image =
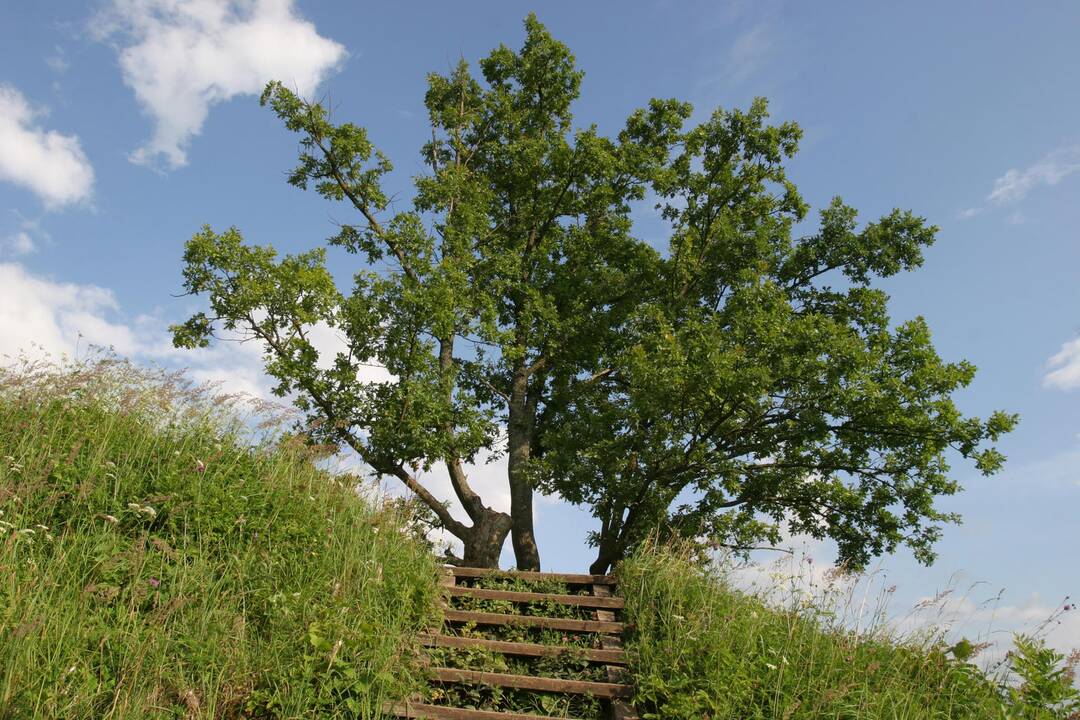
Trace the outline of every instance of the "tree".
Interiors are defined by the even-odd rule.
[[[741,546],[776,536],[783,521],[796,531],[837,538],[845,558],[856,562],[905,542],[928,560],[939,522],[955,519],[934,509],[933,498],[959,490],[948,477],[945,451],[952,446],[988,474],[1004,459],[986,444],[1011,428],[1016,419],[998,412],[987,421],[961,416],[949,397],[973,378],[973,366],[941,362],[920,319],[890,329],[885,296],[870,280],[918,266],[937,229],[899,210],[857,232],[854,212],[838,200],[822,213],[819,232],[796,241],[792,233],[808,209],[782,168],[801,136],[795,123],[769,127],[763,99],[744,112],[717,110],[705,123],[687,128],[691,106],[674,100],[654,100],[632,114],[616,137],[574,127],[571,111],[582,81],[570,51],[530,15],[520,52],[501,46],[480,62],[482,81],[462,62],[446,75],[430,74],[425,102],[433,129],[410,209],[391,213],[383,179],[392,167],[358,125],[331,123],[327,109],[272,81],[261,98],[300,139],[300,159],[288,182],[353,207],[359,220],[343,226],[328,242],[364,259],[348,295],[336,289],[323,248],[279,259],[273,248],[246,245],[238,231],[203,229],[185,247],[184,288],[208,297],[210,309],[173,328],[177,346],[204,347],[221,327],[259,340],[266,348],[266,370],[310,417],[313,439],[349,445],[376,473],[400,479],[465,546],[461,563],[493,567],[509,533],[519,569],[540,568],[531,510],[536,488],[588,505],[601,522],[595,571],[604,571],[647,533],[659,530]],[[491,509],[471,487],[464,467],[483,454],[506,454],[510,515]],[[632,210],[651,197],[673,230],[664,252],[633,235]],[[424,486],[418,470],[444,465],[469,522],[461,521]],[[319,363],[310,330],[324,322],[347,340],[331,367]],[[391,380],[363,381],[368,363],[386,368]],[[823,284],[831,273],[844,277],[840,290]]]

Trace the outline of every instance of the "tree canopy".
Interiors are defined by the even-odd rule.
[[[493,566],[509,533],[519,569],[539,568],[531,505],[537,489],[588,507],[600,522],[592,571],[603,572],[651,532],[672,533],[739,548],[777,539],[782,529],[837,540],[842,560],[855,564],[904,544],[928,562],[942,523],[959,519],[935,508],[935,499],[961,489],[949,473],[949,455],[959,455],[989,475],[1005,460],[991,445],[1017,418],[998,411],[985,420],[961,415],[951,397],[974,378],[974,366],[940,359],[921,317],[894,325],[888,313],[888,296],[872,282],[919,266],[938,229],[906,210],[860,226],[854,210],[837,199],[821,211],[816,232],[796,236],[810,210],[783,168],[796,151],[801,130],[792,122],[770,125],[764,99],[745,110],[717,110],[695,125],[689,103],[653,98],[613,138],[574,123],[572,109],[583,79],[569,50],[530,15],[520,51],[501,46],[480,62],[479,78],[464,60],[446,74],[430,74],[425,101],[432,129],[409,209],[393,210],[383,181],[393,167],[358,124],[333,122],[326,107],[272,81],[261,98],[300,139],[299,162],[288,181],[357,212],[327,243],[359,257],[351,289],[340,290],[326,266],[326,247],[280,258],[272,247],[246,244],[238,230],[201,230],[185,246],[184,288],[208,299],[209,309],[172,328],[177,346],[204,347],[221,327],[256,339],[264,345],[267,371],[309,416],[312,439],[350,446],[376,473],[401,480],[465,546],[460,563]],[[482,455],[505,456],[511,513],[492,509],[471,487],[466,467]],[[467,518],[461,519],[432,494],[419,471],[443,466]],[[653,207],[671,229],[664,248],[636,235],[633,212]],[[310,333],[320,322],[334,328],[347,345],[330,364],[320,361]],[[363,380],[368,364],[385,367],[390,380]]]

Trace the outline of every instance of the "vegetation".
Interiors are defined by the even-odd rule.
[[[970,662],[979,648],[965,641],[948,648],[933,634],[899,638],[878,622],[855,632],[843,616],[835,596],[792,592],[783,606],[735,589],[722,566],[703,564],[689,549],[644,545],[619,567],[620,593],[627,599],[626,618],[636,626],[628,646],[636,691],[635,705],[644,718],[655,720],[746,719],[790,720],[830,718],[910,720],[950,719],[1059,720],[1080,718],[1080,694],[1073,685],[1073,673],[1080,655],[1066,659],[1031,638],[1019,638],[1005,668],[1014,676],[990,677]]]
[[[563,648],[558,655],[539,658],[515,657],[475,648],[463,649],[439,648],[428,651],[435,665],[561,679],[609,682],[604,667],[586,660],[581,651],[585,648],[599,647],[596,634],[523,627],[463,625],[445,627],[443,632],[464,637],[543,644]],[[448,685],[429,689],[427,699],[432,703],[492,711],[532,713],[558,718],[575,718],[579,720],[601,720],[607,717],[604,705],[596,698],[586,695],[565,695],[483,685]],[[455,609],[521,615],[594,620],[591,610],[550,601],[523,603],[509,601],[459,597],[450,602]],[[468,581],[472,586],[486,589],[558,594],[587,594],[592,591],[550,579],[531,581],[508,575],[496,575]]]
[[[141,370],[111,359],[62,367],[28,365],[0,370],[0,718],[377,718],[385,702],[420,693],[431,703],[582,718],[602,718],[603,706],[596,698],[461,684],[427,686],[418,659],[417,634],[436,623],[437,570],[424,536],[423,507],[363,501],[349,478],[319,469],[324,452],[307,437],[282,434],[264,406],[244,419],[236,401],[187,384],[180,376]],[[1012,677],[989,677],[970,662],[979,648],[964,641],[948,648],[937,637],[898,639],[877,626],[854,633],[829,603],[793,594],[786,606],[732,589],[719,567],[703,564],[693,545],[659,546],[648,542],[618,567],[619,593],[628,601],[624,619],[635,628],[627,643],[641,716],[669,720],[711,718],[1001,718],[1005,720],[1055,720],[1080,717],[1080,697],[1072,684],[1077,655],[1067,661],[1035,639],[1020,637],[1006,666]],[[582,654],[597,641],[593,635],[522,627],[479,627],[467,624],[445,629],[460,635],[564,646],[564,653],[546,658],[516,658],[476,649],[431,649],[434,664],[557,678],[604,680],[604,674]],[[457,609],[588,619],[590,611],[549,601],[529,603],[459,597],[450,600]],[[497,575],[467,581],[475,587],[566,594],[586,591],[557,582]],[[251,428],[257,418],[265,420],[258,437]]]
[[[609,138],[594,126],[575,127],[572,110],[584,78],[568,49],[530,15],[520,51],[501,46],[480,62],[479,78],[464,61],[447,74],[430,74],[425,100],[433,133],[421,152],[428,169],[416,179],[411,208],[393,212],[384,180],[392,166],[357,124],[332,122],[327,108],[270,82],[261,98],[300,139],[300,158],[288,181],[349,207],[355,216],[328,243],[361,257],[349,291],[339,290],[326,264],[325,247],[280,258],[271,246],[247,245],[238,230],[203,229],[185,248],[184,288],[208,299],[209,308],[173,329],[177,346],[204,347],[221,330],[259,340],[266,350],[266,369],[315,421],[319,440],[351,447],[375,472],[401,480],[465,546],[460,563],[493,567],[510,533],[519,569],[539,569],[531,499],[536,488],[589,507],[600,523],[592,572],[604,572],[653,531],[740,547],[777,539],[782,522],[795,532],[835,539],[848,566],[904,545],[928,563],[942,524],[958,518],[935,508],[935,499],[961,489],[950,476],[949,455],[971,461],[983,474],[998,471],[1004,458],[991,446],[1017,419],[999,411],[985,420],[962,415],[950,398],[973,379],[974,366],[940,359],[921,317],[895,324],[876,280],[919,267],[938,230],[911,212],[898,210],[860,226],[855,210],[837,199],[821,211],[817,230],[798,237],[810,209],[783,170],[802,134],[793,122],[770,125],[764,99],[744,111],[719,109],[695,125],[688,103],[655,99],[629,116],[622,130]],[[494,511],[470,486],[465,464],[505,455],[512,512]],[[458,518],[424,486],[419,471],[444,465],[467,519]],[[634,214],[651,210],[670,225],[666,242],[654,245],[634,232]],[[322,362],[311,335],[316,327],[332,327],[346,347]],[[390,376],[364,380],[372,363]]]
[[[110,360],[60,369],[34,366],[0,369],[0,718],[377,718],[382,702],[414,692],[424,680],[413,655],[415,636],[435,615],[436,567],[426,545],[413,535],[403,509],[362,501],[346,477],[333,477],[315,466],[311,448],[273,432],[254,445],[251,434],[236,418],[234,404],[184,384],[179,377],[147,372]]]

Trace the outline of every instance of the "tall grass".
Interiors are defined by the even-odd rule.
[[[1044,720],[1080,717],[1080,705],[1071,687],[1071,670],[1060,656],[1033,641],[1021,655],[1028,663],[1026,670],[1013,660],[1019,683],[1003,685],[1003,677],[990,677],[969,661],[977,647],[961,644],[949,649],[933,631],[899,636],[882,621],[884,606],[843,591],[852,588],[838,572],[823,579],[827,589],[818,595],[795,588],[779,603],[775,591],[782,577],[753,592],[737,589],[731,568],[721,563],[704,564],[692,549],[650,544],[641,548],[618,568],[619,587],[627,602],[626,616],[636,626],[628,644],[637,696],[634,702],[644,718],[669,720],[734,719],[805,720],[826,718],[895,720],[1025,718]],[[853,623],[852,609],[866,623]]]
[[[361,500],[348,482],[317,469],[307,448],[270,429],[256,441],[232,402],[189,385],[179,376],[141,370],[108,359],[62,368],[26,364],[0,373],[0,718],[377,718],[383,701],[402,697],[423,685],[412,642],[436,611],[436,566],[424,543],[408,531],[408,517],[394,508]]]

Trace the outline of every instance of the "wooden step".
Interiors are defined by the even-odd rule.
[[[568,652],[593,662],[622,665],[626,664],[625,653],[622,649],[601,649],[502,641],[483,638],[475,638],[429,634],[425,634],[421,636],[421,643],[427,647],[458,648],[482,648],[506,655],[530,657],[554,657]]]
[[[630,698],[634,692],[632,686],[622,684],[562,679],[479,671],[442,667],[434,667],[427,670],[435,681],[447,683],[483,684],[508,688],[568,694],[590,695],[601,698]]]
[[[396,704],[391,707],[390,712],[400,718],[411,718],[429,720],[552,720],[552,716],[543,716],[531,714],[478,710],[440,706],[409,702]]]
[[[469,597],[481,599],[502,600],[517,602],[536,602],[551,601],[559,604],[582,607],[612,609],[621,609],[624,605],[623,599],[618,597],[599,597],[591,595],[574,595],[494,590],[461,586],[447,586],[443,592],[455,597]]]
[[[447,572],[455,576],[473,578],[495,576],[502,576],[534,581],[551,580],[572,584],[593,585],[601,584],[608,585],[616,585],[615,579],[609,575],[576,574],[527,571],[508,571],[493,569],[445,566]]]
[[[565,631],[620,634],[625,630],[625,624],[618,622],[542,617],[444,609],[443,614],[447,621],[482,625],[534,627]]]

